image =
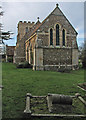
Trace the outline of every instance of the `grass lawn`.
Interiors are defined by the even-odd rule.
[[[26,95],[27,92],[31,93],[33,95],[42,95],[40,96],[46,95],[49,93],[53,93],[69,95],[75,95],[76,92],[78,92],[82,94],[84,94],[83,91],[76,87],[78,83],[83,83],[84,81],[84,72],[83,68],[82,70],[73,71],[70,73],[50,72],[52,71],[33,71],[30,69],[16,69],[15,65],[14,65],[11,63],[3,63],[2,66],[2,73],[3,71],[2,78],[2,83],[4,87],[2,92],[3,96],[2,98],[3,102],[2,104],[3,114],[3,118],[21,118],[24,110],[25,109]]]

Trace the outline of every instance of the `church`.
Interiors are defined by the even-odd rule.
[[[14,63],[20,63],[26,61],[27,61],[33,66],[33,70],[46,70],[57,71],[60,69],[70,69],[70,70],[79,68],[78,67],[78,47],[76,39],[78,34],[72,25],[60,9],[58,4],[56,4],[56,7],[41,23],[38,16],[38,20],[36,23],[28,21],[29,22],[23,21],[25,22],[19,21],[18,26],[18,30],[17,41],[14,53]]]

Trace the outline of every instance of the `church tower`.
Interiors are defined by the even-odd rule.
[[[25,34],[29,33],[30,29],[33,27],[34,23],[34,22],[31,23],[30,21],[26,22],[27,21],[21,22],[23,21],[19,21],[18,25],[17,29],[18,28],[17,42],[16,45],[14,53],[14,63],[17,63],[25,61],[25,39],[23,39],[25,36]]]

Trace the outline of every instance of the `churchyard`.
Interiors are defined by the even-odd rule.
[[[18,69],[14,64],[10,63],[2,63],[2,83],[3,87],[2,92],[3,96],[2,97],[3,102],[2,103],[2,109],[3,115],[2,113],[3,118],[22,118],[24,113],[23,113],[25,109],[26,103],[26,94],[29,93],[30,93],[35,96],[45,96],[49,94],[47,93],[60,94],[68,95],[72,95],[74,96],[77,92],[81,94],[82,96],[85,94],[81,89],[77,87],[78,83],[83,83],[84,81],[84,70],[82,69],[74,71],[72,71],[69,73],[54,72],[50,71],[34,71],[31,69]],[[77,103],[75,104],[78,104],[78,111],[82,114],[84,113],[84,109],[82,106],[82,104]],[[46,106],[42,104],[42,107],[44,107]],[[36,110],[36,105],[35,108]]]

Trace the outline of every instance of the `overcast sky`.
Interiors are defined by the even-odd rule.
[[[19,21],[31,21],[36,22],[37,20],[38,15],[40,18],[41,23],[50,13],[56,6],[56,2],[2,2],[3,12],[4,10],[4,16],[2,17],[3,29],[6,31],[12,31],[14,33],[13,38],[15,38],[11,40],[6,42],[5,43],[9,45],[16,45],[17,33],[17,25]],[[81,46],[83,44],[84,40],[84,2],[58,2],[59,4],[60,9],[63,11],[64,15],[66,15],[66,16],[70,22],[74,27],[78,33],[77,40],[78,46]]]

